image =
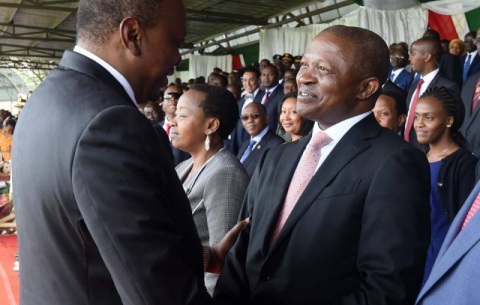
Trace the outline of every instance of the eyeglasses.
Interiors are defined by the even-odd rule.
[[[183,93],[172,92],[171,93],[167,93],[164,95],[164,99],[170,99],[174,97],[177,99],[179,99],[182,94]]]
[[[390,55],[390,58],[395,59],[395,58],[398,59],[405,59],[406,57],[399,55]]]
[[[253,113],[249,115],[244,115],[240,116],[241,120],[244,121],[248,121],[250,117],[254,120],[258,119],[261,116],[266,114],[255,113]]]
[[[480,38],[477,38],[473,39],[473,42],[476,44],[480,43]]]

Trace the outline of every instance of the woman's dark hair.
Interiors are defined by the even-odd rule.
[[[461,147],[466,148],[469,144],[460,131],[462,125],[465,117],[465,108],[463,103],[460,97],[456,93],[451,90],[447,88],[442,86],[443,87],[435,87],[429,88],[421,95],[420,99],[427,98],[433,98],[439,101],[442,105],[448,116],[452,116],[454,120],[453,125],[449,128],[452,137],[455,143]],[[426,152],[429,150],[427,145],[423,145],[422,150]]]
[[[302,137],[305,137],[311,130],[313,128],[314,122],[305,118],[303,118],[304,120],[301,126],[300,130],[298,134]],[[282,106],[285,101],[286,100],[290,98],[294,98],[297,99],[298,95],[297,92],[293,92],[286,95],[285,95],[281,103],[280,108],[280,110]],[[286,133],[281,123],[279,125],[282,135]]]
[[[239,115],[239,111],[237,103],[232,93],[223,87],[204,84],[196,84],[191,86],[189,91],[198,91],[204,93],[205,97],[203,101],[201,101],[199,107],[203,109],[206,117],[214,118],[218,118],[220,122],[218,132],[222,140],[227,138],[233,131],[237,123]]]
[[[12,135],[16,126],[16,121],[13,119],[8,119],[6,123],[5,122],[5,127],[9,126],[13,126],[11,127],[13,128]]]

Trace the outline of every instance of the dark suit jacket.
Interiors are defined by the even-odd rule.
[[[476,109],[472,112],[472,104],[477,82],[480,77],[480,72],[477,73],[468,78],[465,83],[462,89],[461,97],[463,102],[465,106],[465,119],[462,126],[461,131],[469,143],[468,150],[472,152],[477,158],[480,158],[480,113],[479,115],[480,107],[480,103],[478,103]]]
[[[28,104],[23,110],[14,135],[13,159],[18,160],[13,169],[16,214],[18,218],[19,253],[22,266],[20,274],[22,304],[79,305],[94,304],[200,304],[209,299],[203,281],[202,248],[191,214],[189,203],[170,160],[159,156],[168,155],[167,144],[161,144],[151,123],[137,108],[122,87],[110,73],[89,58],[74,52],[66,51],[59,65],[35,91]]]
[[[395,80],[394,83],[401,88],[406,92],[408,92],[410,85],[410,81],[411,73],[405,70],[403,70],[398,76]]]
[[[439,71],[427,88],[427,89],[432,87],[443,86],[454,91],[455,93],[460,94],[460,88],[458,84],[444,77],[441,73],[441,71]],[[407,116],[410,110],[410,105],[416,89],[418,82],[419,81],[415,81],[410,87],[407,97]],[[411,144],[416,148],[420,148],[420,144],[418,143],[416,134],[414,129],[412,125],[409,138]]]
[[[247,171],[250,177],[253,175],[255,169],[257,164],[260,159],[261,155],[268,149],[279,145],[285,142],[284,139],[277,135],[270,129],[268,131],[244,162],[243,165]],[[245,151],[250,143],[250,138],[244,142],[239,150],[237,157],[241,159]]]
[[[430,240],[430,208],[429,204],[430,186],[429,167],[425,154],[413,148],[391,131],[380,127],[372,113],[350,129],[338,143],[314,176],[296,204],[271,250],[269,244],[293,174],[311,136],[270,149],[261,158],[250,184],[243,204],[241,217],[252,216],[251,222],[241,233],[236,243],[228,255],[214,295],[219,304],[397,304],[413,304],[419,291],[422,280],[427,250]]]
[[[468,69],[467,79],[474,74],[478,72],[480,72],[480,56],[478,52],[477,53],[471,63],[469,70]],[[463,76],[463,72],[466,59],[467,55],[464,55],[460,57],[460,59],[462,70],[462,78]]]
[[[284,96],[283,88],[280,84],[270,96],[266,104],[267,113],[269,116],[268,125],[270,129],[275,132],[277,131],[278,127],[279,120],[279,116],[281,108],[280,106]],[[254,102],[261,103],[266,91],[263,91],[258,93],[255,97]]]
[[[459,57],[451,54],[447,52],[442,52],[439,59],[439,67],[440,71],[444,77],[456,83],[460,88],[463,83],[463,67],[460,62]]]

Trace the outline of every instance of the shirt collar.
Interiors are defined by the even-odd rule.
[[[265,94],[268,92],[272,93],[276,90],[279,85],[278,83],[276,86],[270,89],[267,89],[265,86]]]
[[[258,135],[250,139],[256,142],[256,144],[258,144],[268,131],[269,130],[268,126],[262,130]]]
[[[133,90],[131,86],[128,82],[125,77],[109,64],[99,57],[87,50],[77,45],[74,47],[74,51],[85,56],[94,61],[100,65],[104,68],[122,85],[124,89],[136,106],[138,106]]]
[[[471,60],[477,55],[478,51],[478,49],[475,50],[467,54],[468,55],[466,56],[471,55],[470,60]]]
[[[400,68],[396,70],[392,70],[392,73],[396,75],[396,76],[400,74],[404,69],[405,71],[405,68]]]
[[[325,130],[321,130],[318,123],[314,124],[312,135],[322,132],[326,133],[333,141],[332,142],[338,143],[341,139],[353,126],[366,117],[372,112],[370,111],[358,115],[350,118],[340,122],[336,124]]]
[[[439,71],[438,67],[437,69],[431,72],[426,75],[421,77],[421,79],[423,79],[425,83],[430,83],[435,77],[438,73]]]

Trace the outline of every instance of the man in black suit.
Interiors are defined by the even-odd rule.
[[[284,96],[283,87],[279,83],[279,79],[280,75],[278,70],[275,66],[271,65],[264,68],[261,72],[261,81],[264,86],[264,90],[259,94],[255,96],[254,102],[260,103],[266,107],[269,118],[268,125],[272,131],[277,132],[278,126],[278,122],[280,111],[280,105],[282,101]]]
[[[463,86],[461,95],[465,108],[465,119],[461,129],[462,134],[464,135],[468,142],[468,150],[473,153],[476,157],[480,157],[480,116],[479,112],[480,107],[479,103],[480,93],[480,72],[477,73],[469,77]]]
[[[415,108],[420,97],[428,88],[438,86],[444,86],[458,93],[460,92],[458,84],[444,77],[438,67],[438,59],[442,51],[440,41],[434,38],[424,37],[414,42],[411,47],[410,61],[412,66],[412,70],[420,74],[421,78],[410,86],[407,97],[407,101],[408,111],[404,135],[405,140],[414,146],[420,148],[413,125]]]
[[[268,149],[284,143],[284,140],[268,128],[268,116],[266,113],[266,109],[264,105],[257,103],[249,103],[243,110],[241,117],[244,129],[248,132],[250,139],[244,142],[240,148],[237,156],[247,171],[250,177],[252,176],[259,160],[264,151]]]
[[[263,91],[259,88],[260,76],[260,72],[254,66],[249,66],[244,69],[241,78],[242,84],[244,89],[244,93],[242,98],[238,101],[239,113],[242,113],[244,107],[250,103],[252,103],[257,95],[263,95]],[[239,149],[243,142],[249,139],[250,137],[243,127],[241,120],[239,119],[235,128],[231,135],[231,149],[236,155]]]
[[[13,168],[16,215],[18,222],[19,254],[22,267],[20,271],[20,297],[23,305],[44,304],[55,305],[116,304],[206,304],[209,297],[204,285],[204,266],[210,267],[208,259],[202,261],[202,248],[191,213],[190,205],[171,162],[168,158],[167,144],[162,144],[151,123],[135,106],[146,101],[168,82],[166,77],[181,60],[178,48],[185,36],[185,10],[181,1],[113,0],[80,0],[78,7],[78,44],[73,51],[66,51],[59,65],[36,90],[22,112],[13,140]],[[206,258],[216,259],[216,254],[208,255],[211,249],[207,246]]]
[[[300,115],[316,122],[312,134],[300,140],[273,148],[264,153],[253,176],[244,202],[242,214],[251,216],[251,221],[229,253],[213,297],[221,304],[413,304],[421,285],[427,249],[430,241],[430,213],[429,200],[430,188],[429,165],[424,154],[406,143],[397,135],[379,125],[371,111],[387,78],[389,66],[389,50],[381,37],[365,29],[341,26],[333,26],[321,32],[314,40],[304,55],[297,79],[299,86],[297,109]]]
[[[462,66],[463,76],[463,81],[465,82],[467,78],[480,71],[480,57],[479,53],[480,47],[480,40],[477,44],[473,41],[479,41],[475,38],[480,38],[480,27],[477,33],[473,32],[473,31],[466,34],[464,40],[466,48],[467,54],[460,57],[460,61]]]

